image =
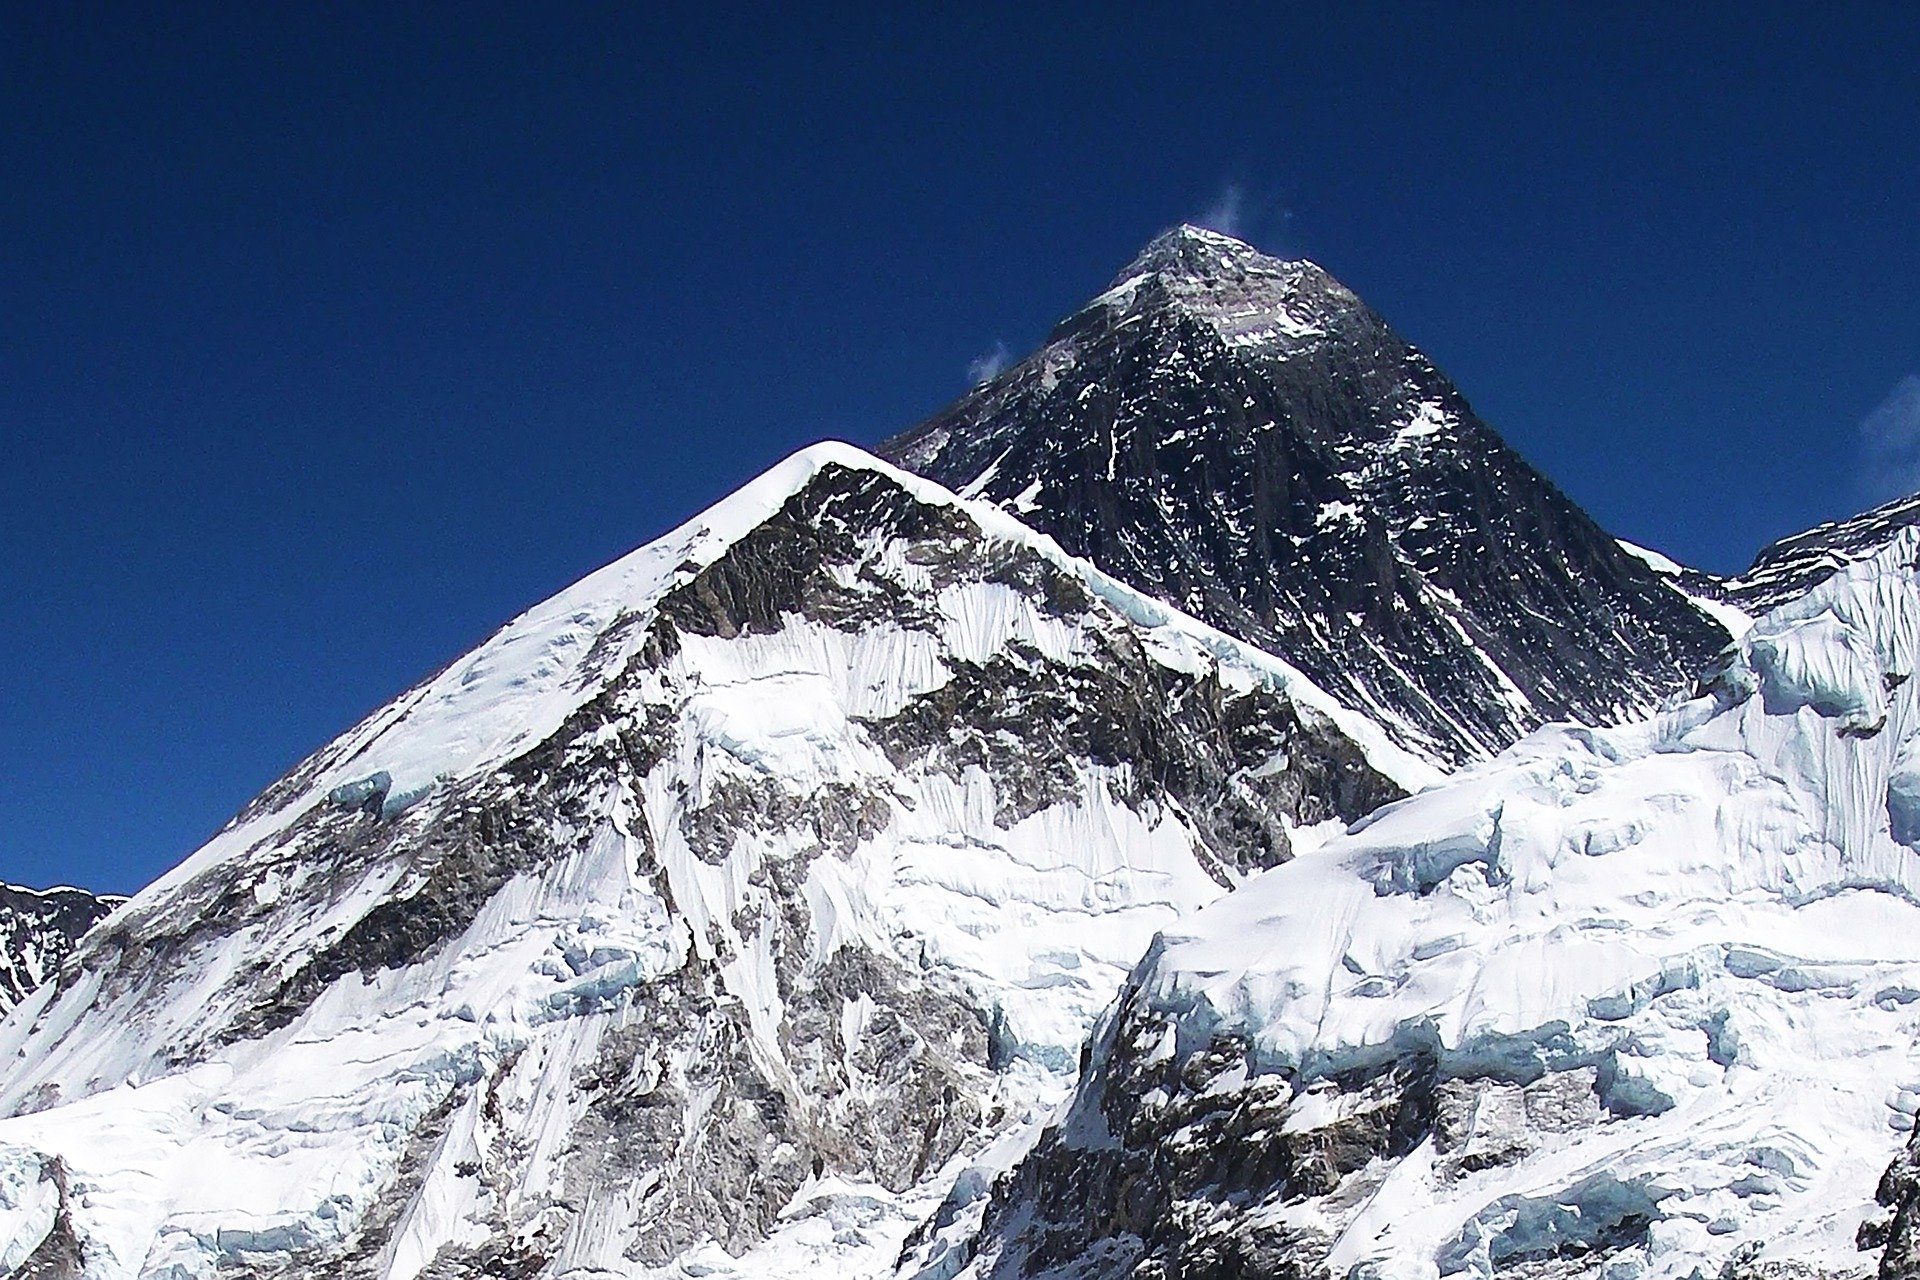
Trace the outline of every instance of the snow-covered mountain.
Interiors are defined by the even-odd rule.
[[[40,890],[0,883],[0,1013],[4,1013],[57,971],[83,935],[124,899],[97,895],[81,889],[66,886]]]
[[[1913,1277],[1920,1262],[1920,768],[1920,530],[1908,529],[1806,595],[1761,618],[1699,696],[1627,728],[1542,730],[1494,760],[1377,813],[1308,857],[1258,876],[1158,937],[1099,1029],[1078,1091],[1016,1170],[983,1195],[984,1175],[965,1180],[916,1255],[938,1276],[1071,1278],[1297,1276],[1841,1277]]]
[[[1402,743],[1443,762],[1483,758],[1549,719],[1612,723],[1654,709],[1729,640],[1721,625],[1608,535],[1483,424],[1450,381],[1350,291],[1312,262],[1277,260],[1218,233],[1182,226],[1154,240],[1108,289],[1060,324],[1040,350],[921,425],[879,447],[882,455],[965,494],[993,500],[1125,582],[1290,660],[1324,689],[1384,723]]]
[[[0,1274],[45,1280],[794,1278],[1223,1280],[1275,1276],[1804,1280],[1865,1274],[1920,1279],[1920,625],[1920,501],[1787,539],[1730,586],[1610,537],[1499,441],[1437,370],[1321,269],[1185,227],[1164,235],[1030,359],[886,447],[907,470],[838,444],[805,450],[684,526],[570,587],[342,735],[248,805],[205,847],[107,919],[101,899],[1,892],[0,1019]]]
[[[689,524],[562,592],[330,744],[246,807],[215,839],[89,934],[70,963],[0,1023],[0,1253],[0,1271],[104,1280],[202,1280],[227,1275],[381,1277],[878,1274],[973,1160],[1006,1159],[1068,1087],[1087,1030],[1155,935],[1233,885],[1437,775],[1285,664],[1124,586],[1002,513],[839,445],[799,454]]]
[[[1920,522],[1920,494],[1897,499],[1847,519],[1823,524],[1779,540],[1761,551],[1750,568],[1722,584],[1726,596],[1751,612],[1763,612],[1800,596],[1839,569],[1878,553],[1904,530]]]

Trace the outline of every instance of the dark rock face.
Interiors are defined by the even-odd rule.
[[[20,1265],[9,1280],[80,1280],[85,1262],[85,1246],[74,1231],[69,1209],[69,1188],[65,1167],[56,1159],[45,1162],[42,1173],[56,1189],[57,1203],[53,1225],[38,1247]]]
[[[1149,658],[1130,631],[1108,632],[1099,660],[1068,665],[1021,646],[984,664],[952,659],[953,678],[888,717],[864,724],[898,767],[930,766],[952,774],[976,766],[1005,781],[1002,820],[1009,824],[1063,797],[1076,762],[1131,766],[1132,804],[1172,802],[1218,833],[1212,849],[1224,864],[1244,869],[1275,864],[1289,856],[1279,818],[1306,824],[1336,817],[1351,821],[1404,793],[1372,768],[1354,742],[1269,689],[1229,694],[1217,680],[1178,673]],[[661,618],[690,633],[728,637],[773,629],[790,612],[849,630],[882,622],[913,628],[932,624],[899,586],[865,564],[860,540],[876,531],[907,544],[906,559],[930,571],[934,590],[980,581],[1008,587],[1041,601],[1055,617],[1085,619],[1097,605],[1080,583],[1035,553],[990,540],[957,510],[928,508],[879,476],[830,468],[729,554],[661,602]],[[1284,755],[1287,766],[1254,777],[1256,766]]]
[[[1182,227],[1155,240],[1106,293],[1060,324],[1043,349],[933,418],[880,446],[882,455],[959,491],[995,500],[1120,579],[1290,660],[1330,693],[1384,721],[1406,744],[1447,762],[1484,756],[1548,719],[1612,722],[1649,709],[1727,642],[1727,634],[1616,542],[1487,428],[1448,379],[1345,288],[1312,263],[1273,260],[1228,237]]]
[[[1078,1093],[1066,1116],[1044,1132],[1026,1158],[993,1185],[977,1231],[954,1253],[928,1249],[929,1233],[909,1243],[908,1260],[928,1280],[965,1261],[993,1280],[1071,1275],[1077,1280],[1239,1280],[1252,1277],[1327,1280],[1335,1237],[1303,1223],[1334,1224],[1365,1205],[1394,1164],[1430,1140],[1433,1175],[1454,1182],[1517,1161],[1563,1135],[1606,1123],[1602,1073],[1590,1064],[1539,1072],[1454,1075],[1437,1046],[1413,1037],[1395,1050],[1327,1074],[1267,1069],[1245,1035],[1221,1029],[1199,1044],[1177,1045],[1177,1024],[1140,994],[1138,973],[1151,969],[1151,952],[1087,1049]],[[1658,1188],[1600,1173],[1541,1197],[1509,1196],[1491,1203],[1436,1260],[1444,1276],[1491,1266],[1501,1274],[1559,1277],[1595,1274],[1607,1256],[1645,1243],[1658,1206]]]
[[[0,884],[0,1015],[57,972],[83,935],[124,899],[98,896],[76,888],[59,888],[41,891]]]
[[[1893,1214],[1887,1222],[1872,1224],[1862,1230],[1861,1245],[1863,1249],[1879,1247],[1884,1249],[1879,1270],[1880,1280],[1920,1280],[1920,1128],[1916,1128],[1905,1149],[1886,1171],[1877,1190],[1877,1201]]]
[[[1724,582],[1725,595],[1750,613],[1761,614],[1798,597],[1846,565],[1871,557],[1905,528],[1920,522],[1920,494],[1895,500],[1846,520],[1823,524],[1777,541],[1760,553],[1747,571]]]
[[[1243,1277],[1327,1277],[1324,1259],[1333,1241],[1318,1232],[1259,1221],[1251,1207],[1328,1196],[1375,1161],[1403,1157],[1434,1129],[1437,1075],[1433,1059],[1417,1053],[1328,1082],[1342,1100],[1324,1123],[1290,1126],[1295,1083],[1277,1074],[1259,1074],[1249,1044],[1227,1033],[1184,1054],[1159,1052],[1167,1027],[1125,993],[1088,1053],[1089,1067],[1071,1113],[995,1188],[977,1242],[985,1275],[1001,1280],[1069,1272],[1081,1280],[1231,1280]]]

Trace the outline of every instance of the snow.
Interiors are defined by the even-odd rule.
[[[1360,520],[1360,507],[1353,502],[1341,500],[1330,500],[1322,505],[1316,513],[1314,522],[1317,529],[1325,529],[1339,525],[1359,526]]]
[[[1168,298],[1209,327],[1227,346],[1284,359],[1307,344],[1327,336],[1331,314],[1358,301],[1311,263],[1269,258],[1242,241],[1200,228],[1181,226],[1157,237],[1109,288],[1091,300],[1083,310],[1102,308],[1118,314],[1117,326],[1139,321],[1151,307],[1142,298]]]
[[[1663,554],[1622,539],[1615,539],[1621,549],[1644,563],[1668,581],[1667,585],[1712,619],[1721,624],[1736,641],[1745,635],[1755,620],[1749,613],[1729,601],[1706,593],[1687,589],[1683,583],[1690,570]]]
[[[12,1276],[53,1226],[58,1208],[58,1195],[50,1179],[44,1176],[42,1162],[34,1153],[16,1150],[0,1153],[0,1239],[8,1242],[0,1251],[0,1270]]]
[[[556,1197],[579,1112],[570,1074],[633,1015],[623,996],[700,956],[721,968],[766,1061],[780,1061],[783,1000],[768,937],[739,923],[772,903],[761,868],[802,854],[811,829],[740,825],[724,848],[692,850],[679,818],[740,783],[801,799],[831,783],[885,798],[885,821],[843,856],[812,858],[802,887],[818,964],[850,941],[895,954],[960,987],[997,1016],[1014,1063],[1006,1083],[1009,1115],[1036,1114],[1067,1090],[1084,1033],[1155,934],[1221,893],[1185,814],[1127,807],[1118,768],[1083,764],[1073,793],[1008,822],[994,781],[976,767],[953,774],[897,767],[863,727],[950,680],[953,666],[1019,651],[1066,663],[1096,660],[1099,627],[1129,630],[1155,662],[1242,691],[1271,687],[1348,733],[1380,771],[1415,790],[1440,776],[1287,666],[1111,579],[987,503],[962,499],[842,444],[805,449],[703,515],[561,592],[322,750],[288,793],[256,807],[123,909],[130,928],[197,937],[186,957],[152,983],[107,993],[96,970],[60,991],[45,987],[0,1027],[0,1251],[31,1250],[50,1223],[43,1156],[59,1155],[69,1172],[73,1220],[88,1242],[88,1280],[189,1277],[343,1239],[392,1182],[423,1124],[443,1124],[416,1195],[380,1263],[384,1276],[412,1280],[442,1246],[471,1241],[510,1209]],[[960,508],[991,537],[1027,549],[1081,581],[1096,599],[1095,623],[1072,623],[994,581],[935,589],[927,571],[888,545],[868,545],[869,565],[912,588],[937,616],[931,631],[880,623],[849,632],[790,614],[776,630],[725,639],[688,634],[635,695],[672,714],[673,750],[630,791],[612,786],[554,838],[564,856],[508,881],[459,935],[413,964],[333,980],[285,1026],[214,1046],[206,1061],[182,1070],[168,1054],[227,1021],[375,908],[419,887],[403,860],[325,871],[297,844],[309,813],[381,800],[381,830],[424,832],[467,783],[501,787],[500,766],[546,739],[638,656],[656,605],[831,465],[880,474],[924,502]],[[884,1203],[868,1188],[823,1189],[756,1255],[765,1275],[800,1274],[833,1253],[846,1268],[891,1260],[918,1212],[945,1196],[967,1161]],[[631,1270],[614,1230],[636,1189],[622,1186],[582,1209],[565,1248],[573,1265]],[[210,896],[237,884],[272,912],[261,924],[193,934]],[[459,1167],[504,1158],[500,1125],[515,1134],[513,1200]],[[683,1273],[729,1274],[711,1252],[689,1255]],[[636,868],[658,860],[670,899]]]
[[[1645,563],[1657,573],[1667,576],[1677,576],[1687,571],[1682,565],[1661,553],[1635,544],[1623,539],[1616,539],[1617,544],[1626,552]]]
[[[1391,450],[1419,448],[1422,442],[1431,438],[1446,436],[1458,430],[1458,423],[1435,401],[1423,401],[1415,405],[1406,423],[1397,428],[1387,447]]]
[[[1163,1015],[1187,1052],[1226,1030],[1247,1035],[1258,1070],[1283,1073],[1299,1088],[1421,1048],[1434,1053],[1444,1077],[1519,1082],[1592,1067],[1606,1119],[1562,1133],[1533,1133],[1524,1155],[1465,1175],[1436,1174],[1431,1143],[1387,1171],[1356,1210],[1322,1207],[1339,1234],[1331,1272],[1359,1265],[1383,1279],[1489,1274],[1503,1258],[1527,1256],[1636,1215],[1655,1219],[1646,1242],[1628,1250],[1637,1275],[1679,1279],[1749,1253],[1846,1271],[1861,1265],[1852,1238],[1914,1111],[1920,1005],[1920,861],[1898,841],[1912,838],[1920,705],[1910,673],[1920,650],[1920,533],[1912,533],[1757,622],[1714,692],[1617,731],[1551,726],[1449,783],[1386,808],[1311,854],[1263,874],[1166,932],[1142,976],[1140,1000]]]

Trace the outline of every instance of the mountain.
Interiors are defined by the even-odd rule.
[[[567,589],[341,736],[245,807],[211,842],[115,913],[0,1028],[0,1272],[108,1280],[334,1277],[879,1274],[970,1163],[1019,1148],[1068,1088],[1088,1029],[1154,936],[1225,890],[1438,776],[1294,669],[1121,584],[1010,517],[840,445],[800,453],[690,523]]]
[[[62,887],[40,890],[0,883],[0,1013],[4,1013],[57,971],[82,936],[124,899],[98,896],[78,888]]]
[[[1918,531],[1847,542],[1850,568],[1755,622],[1718,582],[1609,536],[1500,442],[1429,362],[1323,271],[1186,227],[1162,237],[1030,359],[886,447],[906,470],[838,444],[806,449],[688,523],[559,593],[312,755],[164,878],[86,929],[86,903],[18,949],[18,1004],[0,1020],[0,1274],[44,1280],[880,1278],[1223,1280],[1244,1276],[1809,1279],[1863,1273],[1920,1280],[1920,862]]]
[[[1726,596],[1751,612],[1763,612],[1800,596],[1844,566],[1871,557],[1895,539],[1904,530],[1920,522],[1920,494],[1897,499],[1845,520],[1825,523],[1783,539],[1762,550],[1748,570],[1722,584]]]
[[[1728,642],[1726,631],[1640,559],[1629,553],[1487,428],[1448,379],[1350,291],[1312,262],[1274,260],[1227,236],[1183,225],[1154,240],[1102,294],[1059,324],[1041,349],[932,418],[879,447],[881,455],[965,494],[990,499],[1128,584],[1291,661],[1323,689],[1386,725],[1401,743],[1442,763],[1483,758],[1549,719],[1610,723],[1654,709]]]
[[[1920,680],[1920,530],[1912,529],[1757,622],[1697,697],[1642,723],[1605,731],[1556,725],[1441,786],[1388,806],[1302,860],[1262,873],[1158,937],[1099,1026],[1076,1094],[1012,1171],[982,1165],[915,1245],[926,1276],[1219,1279],[1244,1276],[1819,1277],[1920,1274]]]

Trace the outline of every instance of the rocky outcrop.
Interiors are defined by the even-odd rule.
[[[1869,558],[1893,540],[1902,530],[1920,522],[1920,494],[1894,500],[1848,519],[1825,523],[1777,541],[1761,551],[1747,571],[1723,582],[1725,595],[1751,613],[1759,614],[1799,597],[1847,565]]]
[[[1905,1148],[1887,1169],[1877,1189],[1876,1200],[1890,1215],[1884,1219],[1871,1222],[1862,1228],[1859,1242],[1863,1250],[1880,1249],[1881,1260],[1878,1274],[1881,1280],[1920,1280],[1920,1125],[1917,1125]]]
[[[1325,1278],[1329,1236],[1305,1225],[1249,1221],[1249,1204],[1329,1195],[1370,1164],[1403,1156],[1431,1132],[1435,1103],[1434,1062],[1418,1055],[1328,1082],[1337,1091],[1338,1107],[1322,1124],[1291,1124],[1294,1088],[1280,1076],[1250,1072],[1251,1046],[1228,1032],[1183,1055],[1162,1052],[1165,1024],[1148,1017],[1123,993],[1116,1016],[1090,1049],[1090,1067],[1072,1112],[995,1191],[980,1231],[988,1252],[976,1263],[981,1277],[1021,1277],[1061,1272],[1083,1280],[1229,1280],[1249,1276]]]
[[[124,899],[66,887],[43,890],[0,884],[0,1015],[57,972],[83,936]]]

